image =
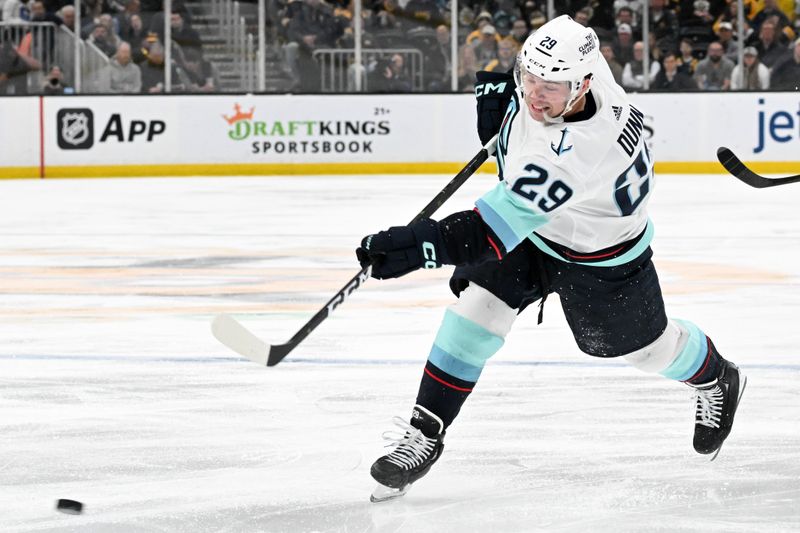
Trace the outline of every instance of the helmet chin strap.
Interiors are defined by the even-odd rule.
[[[558,124],[564,122],[564,117],[572,108],[579,98],[579,95],[572,95],[567,102],[564,109],[558,116],[552,117],[547,114],[548,113],[543,113],[543,117],[545,121],[550,124]]]
[[[576,92],[571,91],[571,95],[565,106],[564,110],[556,117],[550,117],[547,113],[543,113],[543,117],[546,122],[551,124],[564,123],[564,115],[566,115],[583,95],[588,91],[588,86],[586,91],[580,91],[584,80],[581,80],[577,86],[578,88]],[[570,82],[570,84],[574,84],[576,82]]]

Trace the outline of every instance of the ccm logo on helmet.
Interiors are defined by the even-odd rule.
[[[587,42],[579,47],[579,50],[582,54],[584,56],[591,52],[595,48],[596,44],[594,39],[592,35],[586,35],[585,37]]]

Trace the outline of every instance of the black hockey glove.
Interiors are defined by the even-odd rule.
[[[478,71],[476,74],[475,93],[477,100],[477,128],[480,141],[484,145],[500,130],[507,107],[516,86],[512,75],[508,73]]]
[[[419,268],[439,268],[444,264],[448,263],[444,248],[441,244],[441,237],[438,223],[430,219],[424,219],[408,226],[391,227],[387,230],[363,238],[360,246],[356,251],[356,255],[363,268],[372,263],[372,278],[383,279],[400,277]]]
[[[419,268],[440,268],[443,264],[454,265],[473,264],[492,259],[499,259],[506,253],[500,240],[494,235],[475,210],[454,213],[438,222],[430,219],[425,219],[407,226],[393,227],[362,239],[361,245],[355,252],[362,267],[373,264],[372,277],[383,279],[399,277]]]

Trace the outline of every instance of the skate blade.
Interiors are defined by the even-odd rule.
[[[739,394],[737,400],[737,411],[747,383],[747,377],[740,373],[740,380],[741,378]],[[723,444],[724,446],[724,440],[723,443],[713,454],[708,461],[710,462],[714,461],[719,454]]]
[[[410,483],[401,489],[392,488],[379,484],[370,496],[370,501],[374,503],[378,503],[392,500],[401,497],[407,493],[411,486]]]

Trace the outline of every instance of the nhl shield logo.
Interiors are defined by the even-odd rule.
[[[94,139],[93,116],[91,109],[85,108],[66,108],[58,111],[57,116],[57,134],[58,146],[62,149],[68,150],[83,149],[88,149],[92,147]]]
[[[65,113],[61,119],[61,135],[65,142],[71,145],[75,146],[83,144],[88,137],[88,117],[83,113]]]

